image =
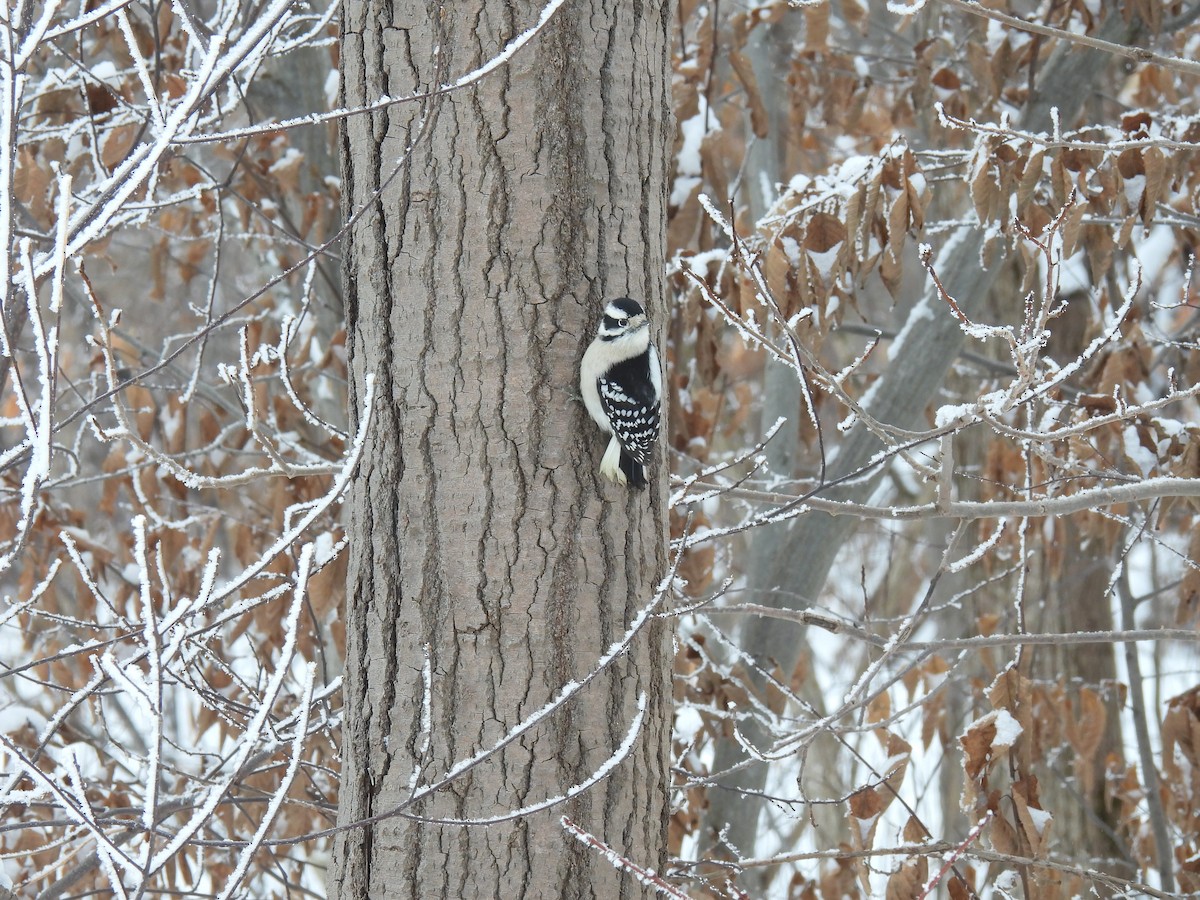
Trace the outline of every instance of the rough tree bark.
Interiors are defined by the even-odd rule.
[[[344,731],[339,821],[343,826],[395,810],[420,785],[497,741],[570,682],[584,677],[652,596],[666,569],[666,467],[660,457],[644,494],[600,482],[596,471],[604,445],[578,398],[576,369],[604,299],[628,294],[645,301],[658,329],[663,325],[666,167],[672,133],[667,62],[669,0],[570,0],[512,60],[471,87],[347,120],[341,134],[346,211],[372,204],[343,246],[351,409],[359,407],[368,372],[376,378],[375,418],[351,495]],[[561,812],[643,864],[661,866],[667,813],[670,645],[665,627],[653,624],[580,698],[412,812],[428,818],[488,817],[561,794],[607,760],[628,730],[639,694],[648,696],[646,725],[630,757],[608,781],[556,810],[483,829],[392,818],[340,833],[330,877],[331,897],[640,897],[643,888],[559,828]],[[350,106],[433,87],[482,65],[538,20],[542,3],[507,0],[352,0],[343,7],[341,60],[344,100]],[[432,675],[431,729],[423,729],[423,668],[427,651]],[[411,141],[412,163],[386,183]]]

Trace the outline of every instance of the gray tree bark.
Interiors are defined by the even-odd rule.
[[[358,409],[369,372],[376,378],[375,418],[351,493],[344,726],[339,823],[346,826],[397,809],[421,785],[502,738],[572,681],[581,681],[652,596],[666,569],[666,465],[662,446],[644,494],[599,481],[597,467],[605,444],[577,397],[577,366],[605,299],[627,294],[645,302],[659,336],[665,323],[664,258],[667,159],[673,134],[668,75],[669,0],[571,0],[512,61],[468,88],[347,120],[341,134],[346,211],[373,204],[343,245],[351,408]],[[639,883],[561,830],[561,813],[639,863],[660,869],[666,841],[671,646],[665,626],[652,624],[582,695],[529,733],[409,812],[427,818],[489,817],[562,794],[609,758],[628,730],[639,694],[647,695],[645,726],[628,760],[596,788],[553,810],[483,829],[394,817],[340,833],[328,886],[334,897],[641,897]],[[350,106],[444,84],[486,62],[539,19],[541,2],[352,0],[343,7],[341,64],[345,102]],[[426,651],[433,679],[427,730],[422,707]],[[412,161],[391,184],[386,181],[411,141]]]

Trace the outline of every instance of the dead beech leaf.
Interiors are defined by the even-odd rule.
[[[1131,213],[1124,221],[1116,239],[1116,248],[1123,249],[1128,246],[1134,225],[1138,223],[1139,219],[1137,213]]]
[[[973,723],[958,739],[963,751],[964,772],[971,783],[977,783],[992,761],[992,747],[996,734],[996,724],[992,713]]]
[[[763,272],[768,286],[777,302],[786,297],[788,292],[788,280],[792,267],[791,259],[778,241],[773,241],[766,250]]]
[[[896,872],[889,877],[886,888],[885,900],[915,900],[923,895],[925,885],[929,876],[928,860],[924,857],[909,858]]]
[[[961,79],[955,71],[946,67],[941,67],[932,74],[931,81],[933,85],[944,90],[951,91],[957,91],[962,87],[962,83]]]
[[[1094,786],[1095,762],[1104,734],[1107,717],[1105,705],[1096,692],[1084,686],[1079,692],[1079,712],[1077,716],[1071,716],[1068,720],[1067,737],[1076,755],[1074,763],[1076,776],[1085,794],[1091,792]]]
[[[1193,689],[1168,701],[1168,709],[1161,726],[1164,784],[1175,805],[1177,818],[1180,813],[1187,817],[1194,816],[1194,803],[1187,787],[1191,775],[1200,763],[1200,688]]]
[[[899,296],[903,271],[903,267],[899,256],[886,251],[879,262],[879,274],[884,285],[894,300]]]
[[[993,58],[991,52],[978,41],[969,41],[966,47],[966,60],[970,70],[970,74],[982,93],[987,96],[995,95],[997,89],[992,62]]]
[[[825,253],[832,249],[845,240],[847,233],[846,227],[837,217],[825,212],[818,212],[810,220],[805,231],[804,248],[809,251],[817,253]]]
[[[1150,126],[1153,120],[1147,111],[1142,110],[1133,113],[1129,113],[1121,117],[1121,127],[1131,141],[1150,137]]]
[[[1166,158],[1159,148],[1151,146],[1145,149],[1142,157],[1146,179],[1141,201],[1140,211],[1143,224],[1148,227],[1152,222],[1158,203],[1164,199],[1167,179],[1167,169]]]
[[[903,838],[905,842],[912,844],[923,842],[929,837],[925,827],[916,816],[910,815],[903,830]]]
[[[1083,230],[1084,243],[1088,259],[1090,272],[1093,284],[1102,284],[1112,267],[1114,258],[1115,244],[1110,229],[1104,226],[1086,226]]]
[[[988,692],[988,699],[994,709],[999,710],[1003,709],[1012,712],[1015,716],[1021,707],[1022,701],[1030,696],[1031,685],[1029,679],[1021,675],[1015,667],[1011,666],[994,680]]]
[[[1188,550],[1188,556],[1192,564],[1186,567],[1180,587],[1179,600],[1176,611],[1176,619],[1180,624],[1194,620],[1200,607],[1200,539],[1200,528],[1195,528],[1192,532]]]
[[[28,148],[22,147],[17,153],[17,163],[13,178],[13,186],[15,197],[27,205],[31,214],[38,222],[43,223],[49,221],[50,199],[50,186],[53,181],[53,175],[48,165],[43,161],[38,159]]]
[[[1038,795],[1038,783],[1035,777],[1029,776],[1014,783],[1010,795],[1021,830],[1021,837],[1028,847],[1028,855],[1037,858],[1044,858],[1048,851],[1048,839],[1053,816],[1042,809]]]
[[[753,68],[748,57],[738,50],[729,50],[728,57],[731,67],[745,90],[750,113],[752,131],[757,138],[762,139],[769,136],[769,118]]]
[[[898,257],[904,245],[910,219],[907,190],[902,190],[893,202],[888,214],[888,250],[892,256]]]
[[[971,199],[977,215],[981,222],[987,222],[991,220],[991,211],[994,199],[998,191],[989,163],[985,162],[978,167],[978,171],[972,181],[970,187]]]
[[[1067,213],[1062,226],[1063,254],[1074,254],[1078,246],[1082,229],[1083,216],[1086,210],[1086,203],[1076,203]]]
[[[891,714],[891,707],[890,698],[887,692],[883,691],[878,694],[870,703],[867,710],[867,722],[874,724],[886,721]]]
[[[805,6],[803,11],[805,22],[805,51],[822,51],[827,48],[830,32],[830,4],[826,3]]]
[[[1018,213],[1026,209],[1036,187],[1042,178],[1045,158],[1044,151],[1036,148],[1029,156],[1024,165],[1017,187],[1017,207]]]
[[[856,849],[866,849],[872,847],[877,829],[883,814],[893,797],[892,792],[885,788],[865,787],[851,795],[849,803],[851,817],[850,828],[851,845]],[[870,892],[869,872],[866,865],[856,865],[864,892]]]
[[[819,883],[821,897],[843,897],[854,898],[860,896],[856,886],[855,871],[857,867],[854,860],[846,857],[838,857],[835,864],[822,868]],[[848,850],[855,849],[842,844]]]
[[[1025,847],[1013,823],[1004,812],[1012,809],[1007,795],[1003,795],[998,791],[993,791],[989,794],[987,808],[993,812],[993,817],[988,828],[988,834],[993,849],[1004,854],[1016,856],[1024,855]]]
[[[924,225],[924,204],[929,192],[927,187],[923,197],[917,187],[917,183],[911,179],[906,179],[905,185],[909,215],[909,219],[913,229],[920,231]]]
[[[976,895],[969,889],[968,884],[974,883],[974,872],[971,866],[967,866],[964,875],[965,882],[957,877],[950,878],[945,882],[947,890],[951,900],[968,900]]]
[[[101,139],[101,147],[100,158],[103,165],[110,170],[116,168],[125,158],[135,141],[139,130],[137,125],[131,123],[118,126],[110,131]]]
[[[844,226],[848,235],[856,235],[862,218],[863,205],[866,194],[866,188],[863,184],[857,189],[846,202],[843,212],[845,222]]]
[[[922,745],[926,750],[930,747],[935,735],[940,738],[943,746],[945,746],[947,734],[947,717],[946,692],[939,691],[924,699],[921,705],[922,715],[922,724],[921,737]]]
[[[300,177],[305,161],[304,154],[290,149],[289,152],[271,165],[268,170],[285,195],[295,196],[301,194]]]
[[[1117,161],[1117,169],[1123,178],[1129,179],[1145,174],[1145,167],[1141,151],[1136,148],[1128,148],[1119,155]]]

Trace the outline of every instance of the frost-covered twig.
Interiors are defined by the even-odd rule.
[[[567,832],[586,846],[597,851],[615,868],[628,872],[641,884],[664,896],[688,900],[689,895],[667,882],[652,869],[641,866],[631,860],[594,835],[580,827],[567,816],[561,816],[560,823]]]
[[[906,520],[933,518],[958,519],[992,519],[1067,515],[1091,509],[1126,503],[1172,498],[1200,497],[1200,479],[1161,476],[1133,481],[1117,485],[1088,488],[1069,494],[1025,500],[952,501],[944,509],[935,502],[908,506],[877,506],[781,492],[731,488],[726,491],[730,496],[759,503],[781,506],[800,503],[815,510],[835,515],[848,515],[871,519]],[[697,481],[690,485],[693,490],[720,492],[724,489],[719,484]],[[680,498],[681,502],[691,500],[691,496]]]
[[[526,817],[556,807],[588,791],[598,783],[608,778],[612,771],[629,756],[644,724],[647,696],[645,692],[640,692],[636,702],[636,712],[624,737],[614,752],[582,781],[569,787],[562,794],[492,816],[473,818],[455,818],[422,815],[405,812],[401,814],[410,819],[424,823],[473,827],[493,825]]]
[[[297,774],[303,753],[304,741],[308,733],[308,722],[311,711],[316,667],[311,661],[304,664],[301,699],[297,711],[300,718],[296,726],[287,770],[273,794],[254,834],[239,856],[238,864],[222,891],[219,900],[229,900],[240,885],[279,811]]]
[[[991,19],[1011,28],[1050,37],[1085,46],[1141,63],[1194,75],[1200,74],[1200,63],[1175,56],[1164,55],[1140,46],[1134,46],[1112,42],[1086,34],[1016,17],[969,0],[936,0],[938,2],[975,15]]]
[[[514,38],[498,53],[476,68],[453,80],[429,90],[413,92],[400,97],[383,96],[371,103],[359,107],[338,109],[280,120],[263,125],[251,126],[206,134],[192,134],[178,139],[179,144],[211,143],[216,142],[226,143],[260,135],[303,126],[312,126],[376,112],[398,104],[421,102],[460,90],[474,84],[505,65],[540,33],[567,0],[550,0],[543,7],[536,23]]]

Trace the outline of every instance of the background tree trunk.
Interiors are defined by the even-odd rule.
[[[343,244],[351,406],[358,408],[369,372],[376,378],[375,421],[351,497],[343,762],[339,823],[347,824],[392,810],[422,784],[497,741],[572,681],[582,679],[651,597],[666,568],[666,467],[660,458],[645,494],[598,482],[597,467],[604,443],[577,398],[576,370],[604,299],[627,294],[645,301],[657,329],[665,322],[663,291],[666,167],[673,130],[667,72],[668,3],[571,2],[511,61],[470,88],[346,121],[342,134],[344,194],[349,209],[370,201],[413,141],[412,160]],[[608,781],[557,810],[482,829],[437,825],[399,817],[344,832],[337,842],[329,892],[338,897],[630,896],[642,889],[559,827],[560,812],[636,860],[660,867],[667,813],[670,645],[666,628],[652,624],[583,697],[413,811],[425,817],[488,817],[564,793],[608,759],[628,729],[639,693],[648,693],[646,725],[629,761]],[[541,3],[359,1],[344,5],[341,64],[346,105],[444,84],[484,63],[537,21]],[[432,668],[431,730],[421,725],[425,647]]]

